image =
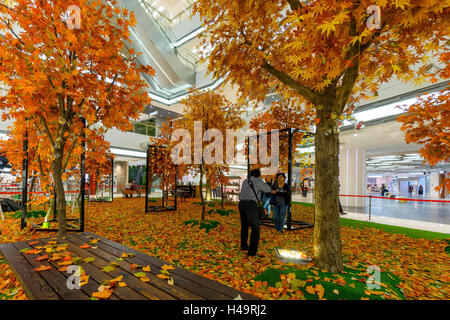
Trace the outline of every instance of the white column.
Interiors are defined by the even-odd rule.
[[[342,148],[340,151],[339,161],[340,173],[339,182],[340,180],[340,194],[349,195],[366,195],[366,156],[365,149],[357,148]],[[366,198],[352,197],[345,196],[340,197],[341,205],[352,207],[365,207]]]
[[[440,176],[439,172],[432,172],[430,176],[430,197],[436,198],[440,198],[440,192],[436,191],[435,188],[440,185]]]

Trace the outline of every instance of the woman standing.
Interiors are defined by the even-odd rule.
[[[266,210],[266,215],[269,216],[270,216],[271,210],[271,206],[270,202],[271,198],[271,194],[270,192],[268,193],[263,193],[261,199],[263,208]],[[266,184],[272,189],[272,180],[270,177],[266,177],[265,180]]]
[[[284,173],[278,173],[276,176],[275,182],[271,192],[274,196],[275,200],[274,207],[274,225],[276,230],[281,233],[283,232],[287,209],[290,203],[289,198],[289,187],[286,182],[286,177]]]

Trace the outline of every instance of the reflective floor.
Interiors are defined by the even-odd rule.
[[[450,230],[450,203],[439,203],[429,202],[411,201],[403,202],[384,199],[372,199],[371,210],[371,216],[381,216],[422,221],[443,224],[448,224]],[[344,211],[346,210],[360,213],[369,214],[369,200],[366,198],[366,207],[354,209],[343,206]]]
[[[371,210],[371,217],[379,216],[413,220],[449,225],[449,233],[450,231],[450,203],[440,203],[413,201],[401,202],[397,200],[377,199],[372,199]],[[359,208],[349,207],[345,206],[345,201],[341,200],[345,212],[352,212],[369,215],[369,200],[367,197],[365,207]],[[306,198],[301,195],[293,195],[293,201],[313,203],[313,199],[312,194],[309,192]],[[445,201],[449,199],[441,199]]]

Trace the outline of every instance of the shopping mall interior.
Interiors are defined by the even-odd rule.
[[[152,101],[142,106],[137,117],[130,119],[131,126],[126,131],[109,125],[103,136],[108,145],[108,169],[96,174],[86,169],[84,178],[69,178],[63,182],[67,203],[73,205],[81,187],[77,180],[71,184],[72,179],[81,179],[85,185],[83,192],[87,210],[102,210],[100,204],[126,211],[128,206],[124,201],[145,201],[146,212],[149,201],[164,199],[166,179],[156,174],[149,183],[149,145],[166,136],[165,125],[195,117],[188,111],[187,102],[195,88],[201,92],[219,92],[228,102],[239,105],[243,131],[249,129],[256,119],[262,119],[278,105],[287,104],[293,108],[287,89],[276,84],[269,90],[261,90],[253,82],[243,89],[238,85],[246,82],[227,78],[235,75],[232,65],[228,73],[224,70],[230,57],[215,58],[221,63],[220,77],[214,74],[209,54],[219,55],[216,43],[209,42],[208,32],[218,32],[210,20],[206,23],[208,0],[118,0],[114,1],[101,1],[107,8],[124,9],[134,14],[136,25],[128,28],[129,39],[123,42],[125,51],[140,53],[134,56],[134,66],[150,66],[155,74],[140,72],[140,79],[146,86],[144,93]],[[448,29],[441,38],[442,46],[427,59],[416,59],[416,70],[424,68],[429,76],[417,82],[414,76],[404,77],[390,76],[388,81],[380,81],[375,94],[355,100],[353,112],[340,122],[338,129],[339,150],[338,159],[339,206],[342,207],[341,220],[399,227],[450,235],[450,190],[444,186],[450,175],[450,157],[448,153],[432,165],[424,156],[424,144],[407,141],[399,116],[407,115],[409,106],[417,105],[429,96],[442,97],[448,113],[448,89],[450,81],[441,70],[448,67]],[[178,175],[171,196],[175,196],[175,210],[180,210],[187,201],[210,201],[222,198],[228,205],[237,205],[244,181],[249,173],[248,158],[229,164],[223,178],[226,183],[212,186],[212,182],[194,170]],[[289,166],[280,166],[275,172],[284,172],[290,185],[291,201],[308,207],[318,205],[317,198],[326,199],[323,194],[327,189],[316,190],[320,175],[316,167],[316,146],[313,140],[295,145],[289,144]],[[28,186],[22,183],[25,172],[21,158],[3,148],[0,154],[0,193],[2,199],[23,200],[24,194],[40,193],[51,199],[52,193],[36,182],[44,180],[32,164],[34,155],[28,155]],[[0,140],[5,142],[17,139],[20,108],[8,109],[6,100],[1,101]],[[283,2],[289,3],[303,11],[321,1],[277,1],[272,4],[282,6],[284,13],[290,10]],[[2,23],[6,25],[8,11],[25,1],[2,1]],[[448,121],[444,123],[442,142],[449,151],[449,132]],[[306,131],[317,134],[321,119],[308,123]],[[11,89],[18,91],[0,80],[0,96],[7,96]],[[7,43],[0,43],[0,60],[12,59],[5,52]],[[327,31],[333,33],[344,32],[337,25],[345,25],[346,17]],[[250,101],[252,89],[265,93],[256,101]],[[185,195],[176,193],[178,188],[186,190],[195,200],[185,199]],[[27,132],[28,149],[33,147],[33,133]],[[399,57],[393,55],[383,68],[388,68]],[[236,145],[236,150],[246,150],[246,140]],[[1,68],[1,79],[11,79],[6,76],[7,68]],[[261,1],[256,1],[259,10],[276,9],[262,6]],[[2,35],[15,32],[3,26],[1,30]],[[381,11],[381,22],[388,8],[386,4]],[[449,9],[448,4],[439,12],[444,16]],[[22,148],[23,137],[17,141],[18,149]],[[28,119],[34,115],[29,111],[22,119]],[[287,150],[280,151],[280,158],[286,157]],[[8,214],[2,204],[2,218]],[[374,1],[375,4],[389,3],[394,1]],[[439,55],[446,51],[447,62]],[[135,100],[134,95],[127,93],[127,98]],[[237,10],[235,5],[230,4],[230,11]],[[137,244],[130,240],[126,244],[131,246]],[[195,10],[199,2],[203,8]],[[73,1],[77,5],[86,1]],[[5,229],[0,220],[0,230]],[[5,237],[0,242],[8,242]]]

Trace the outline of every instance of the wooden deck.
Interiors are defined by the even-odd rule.
[[[70,234],[61,242],[57,242],[55,238],[49,238],[35,239],[23,242],[9,243],[0,245],[0,251],[17,277],[29,299],[46,300],[89,300],[102,284],[111,294],[108,300],[233,300],[239,296],[245,300],[254,300],[258,298],[183,269],[177,267],[171,268],[168,263],[161,260],[120,244],[88,232],[76,234]],[[79,265],[89,277],[88,281],[78,289],[68,289],[67,280],[72,274],[64,271],[64,264]],[[51,269],[43,271],[34,271],[41,266],[50,266]],[[46,255],[50,258],[39,261],[35,259]],[[106,271],[101,269],[109,266],[115,269]],[[145,278],[134,274],[145,272]],[[87,243],[91,248],[81,248]],[[31,251],[32,253],[26,252],[34,249],[41,252]],[[168,275],[170,279],[162,279]],[[121,276],[121,280],[113,280]],[[82,261],[87,258],[90,262]]]

